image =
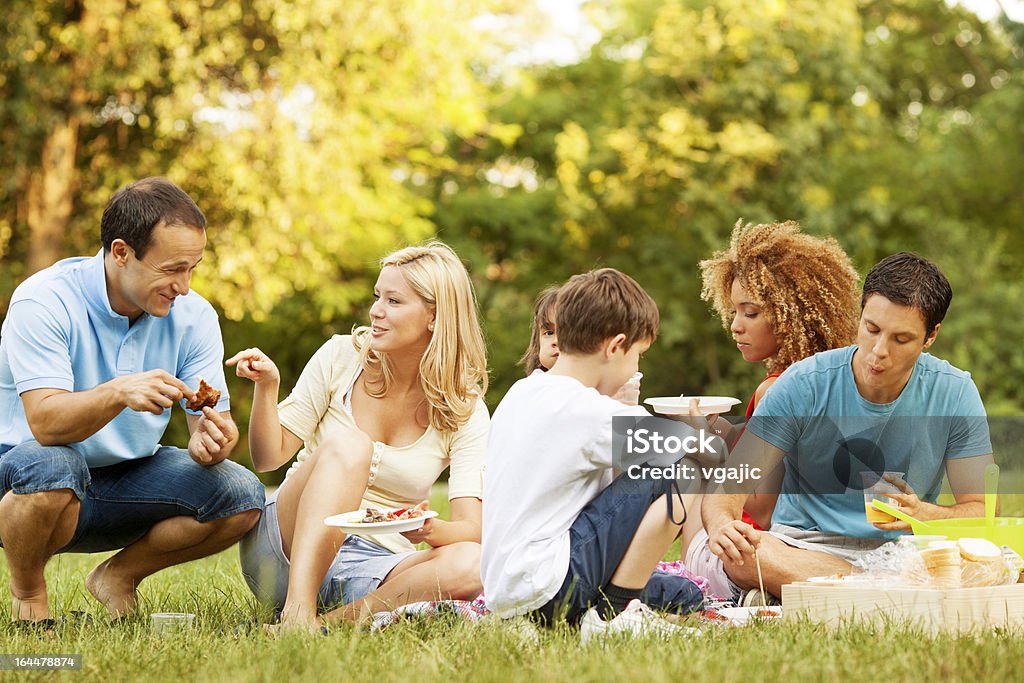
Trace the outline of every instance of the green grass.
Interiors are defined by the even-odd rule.
[[[287,681],[298,680],[426,681],[435,680],[528,681],[633,680],[863,680],[868,671],[889,681],[970,679],[979,680],[1013,680],[1018,676],[1024,648],[1020,634],[992,634],[982,637],[929,639],[908,628],[851,626],[833,634],[810,623],[774,624],[738,629],[705,628],[703,637],[668,641],[615,642],[604,647],[580,647],[577,634],[564,627],[542,633],[539,644],[530,644],[502,624],[471,625],[442,619],[398,624],[379,634],[341,628],[324,637],[292,636],[270,639],[258,632],[234,639],[235,624],[252,613],[251,599],[239,575],[235,553],[230,552],[166,571],[148,580],[142,587],[143,611],[191,611],[197,615],[194,629],[167,638],[154,635],[143,618],[111,626],[80,586],[85,575],[98,557],[67,555],[54,560],[48,574],[58,610],[86,609],[99,621],[96,625],[66,628],[49,637],[23,633],[8,625],[0,626],[0,651],[11,653],[82,653],[85,670],[46,675],[82,681],[103,680]],[[23,676],[6,671],[0,677]]]
[[[197,614],[193,629],[164,638],[153,633],[145,616],[112,625],[82,587],[85,574],[106,555],[66,555],[55,558],[46,571],[55,614],[81,609],[94,616],[94,625],[65,627],[49,636],[22,632],[9,624],[9,601],[3,600],[0,653],[82,653],[84,671],[36,673],[37,678],[82,681],[304,681],[345,680],[414,683],[437,680],[518,681],[664,680],[707,681],[796,681],[881,679],[887,681],[1016,680],[1024,657],[1023,634],[998,632],[975,637],[927,637],[908,626],[850,626],[834,632],[807,622],[759,625],[741,629],[704,628],[704,636],[668,641],[623,641],[582,648],[577,633],[564,627],[542,632],[537,644],[524,639],[505,623],[470,624],[445,619],[400,623],[379,634],[342,627],[325,636],[288,635],[273,640],[257,630],[235,638],[235,625],[256,613],[254,603],[239,573],[235,549],[213,557],[165,571],[147,580],[140,589],[143,616],[153,611],[183,611]],[[7,584],[7,562],[0,559],[0,583]],[[25,673],[0,672],[0,680],[23,678]],[[445,507],[441,491],[436,507]]]

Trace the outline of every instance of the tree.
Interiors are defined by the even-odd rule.
[[[735,220],[764,221],[798,219],[809,233],[838,237],[863,273],[884,254],[904,249],[917,250],[941,263],[976,320],[955,307],[938,351],[972,370],[993,405],[1021,405],[1021,389],[1008,387],[999,369],[975,368],[969,355],[1003,354],[993,297],[1010,296],[1020,252],[979,257],[987,244],[1010,245],[1017,239],[1001,227],[1015,225],[1021,205],[1012,200],[1019,162],[1019,104],[1003,85],[1019,70],[1007,32],[936,0],[765,3],[753,0],[715,2],[605,0],[588,4],[605,36],[578,65],[532,70],[515,88],[499,87],[496,119],[524,130],[517,139],[476,141],[458,148],[460,164],[436,186],[437,221],[442,231],[465,241],[489,268],[480,290],[495,289],[494,310],[488,310],[497,393],[517,376],[510,363],[526,344],[529,300],[543,286],[597,265],[613,265],[635,276],[660,303],[663,319],[661,338],[647,355],[652,372],[644,382],[645,395],[709,392],[745,395],[759,371],[740,361],[717,320],[699,300],[698,260],[725,246]],[[971,253],[973,266],[1007,289],[983,299],[971,293],[973,279],[959,260]]]
[[[220,0],[15,0],[0,7],[0,161],[9,172],[0,179],[0,316],[17,282],[57,258],[98,250],[100,209],[119,186],[147,175],[166,175],[191,194],[209,218],[209,250],[192,284],[224,313],[227,350],[260,344],[276,356],[286,379],[291,381],[323,337],[364,319],[379,258],[391,249],[432,236],[431,205],[420,189],[449,163],[449,135],[465,138],[487,131],[486,102],[478,73],[485,69],[487,31],[472,28],[483,13],[508,9],[506,0],[299,0],[295,2]],[[249,386],[232,384],[233,407],[243,433],[247,422]],[[175,421],[168,438],[183,443],[184,422]]]
[[[360,298],[376,258],[399,243],[420,240],[433,233],[428,208],[413,186],[446,163],[446,131],[466,136],[486,124],[481,91],[471,68],[480,48],[468,24],[495,3],[484,0],[339,2],[312,0],[294,3],[193,0],[170,4],[148,0],[25,0],[4,6],[0,36],[2,72],[0,114],[5,166],[16,170],[0,188],[5,286],[62,256],[95,248],[99,209],[115,188],[142,175],[165,174],[196,196],[210,221],[210,255],[194,282],[232,318],[265,317],[279,300],[297,291],[309,291],[324,319],[349,311],[358,291]]]

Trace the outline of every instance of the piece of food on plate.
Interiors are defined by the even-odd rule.
[[[706,609],[708,610],[703,610],[699,613],[700,617],[708,621],[724,623],[727,623],[731,620],[726,616],[713,609]]]
[[[193,399],[187,402],[186,406],[189,410],[200,411],[205,407],[214,408],[218,402],[221,395],[221,392],[211,386],[201,377],[199,386]]]
[[[405,508],[384,512],[376,508],[370,507],[366,507],[363,519],[359,520],[362,523],[375,523],[413,519],[418,518],[423,516],[425,511],[421,508],[417,507],[411,508]]]
[[[376,523],[389,521],[388,515],[373,507],[366,507],[364,518],[360,520],[360,523]]]

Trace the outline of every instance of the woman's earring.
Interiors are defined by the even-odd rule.
[[[429,323],[428,326],[428,330],[432,332],[434,329],[434,323]]]

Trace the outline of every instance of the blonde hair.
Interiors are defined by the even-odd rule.
[[[399,270],[412,289],[435,314],[433,335],[419,364],[420,383],[427,401],[430,425],[441,432],[453,432],[466,423],[475,409],[477,400],[484,396],[488,385],[485,344],[478,318],[476,297],[466,269],[453,250],[442,242],[433,241],[421,246],[410,246],[387,255],[380,261],[381,267],[394,266]],[[361,326],[353,331],[353,344],[359,353],[362,366],[376,377],[365,385],[369,395],[378,398],[386,394],[393,381],[393,373],[386,353],[373,352],[368,342],[369,326]]]
[[[556,329],[555,322],[556,300],[559,291],[559,287],[548,287],[540,293],[535,303],[533,320],[531,326],[531,338],[529,346],[518,364],[524,366],[528,376],[538,369],[544,369],[540,362],[540,336],[543,331],[549,329]]]
[[[797,361],[819,352],[855,343],[859,314],[858,276],[842,247],[832,238],[818,238],[801,233],[797,221],[745,226],[741,218],[734,228],[728,250],[715,253],[712,258],[699,263],[703,279],[702,298],[711,303],[726,329],[730,329],[732,312],[731,289],[735,279],[759,302],[779,345],[777,353],[764,361],[770,374],[780,372]]]

